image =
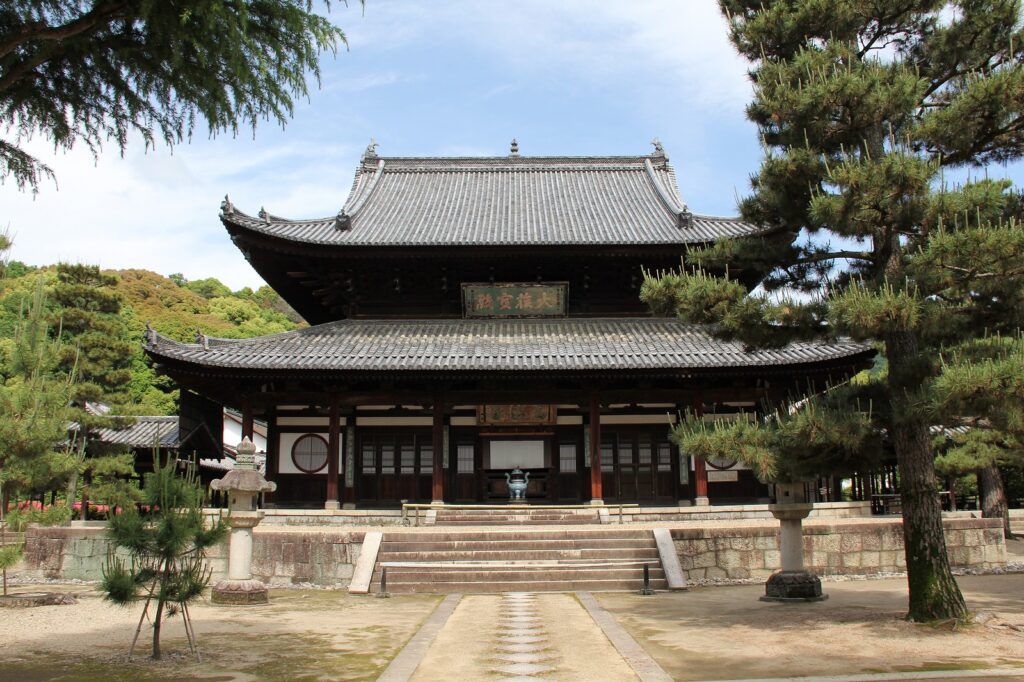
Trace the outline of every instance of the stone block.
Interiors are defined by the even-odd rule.
[[[770,536],[760,536],[755,539],[755,548],[761,550],[775,550],[779,549],[779,540],[777,536],[772,535]]]
[[[701,579],[706,577],[706,569],[702,568],[695,568],[687,571],[687,576],[689,580],[694,580]]]
[[[741,537],[736,537],[731,539],[730,543],[730,547],[735,550],[753,550],[755,547],[755,538],[751,536],[745,536]]]
[[[869,531],[863,534],[861,539],[862,549],[865,550],[871,550],[876,551],[882,549],[882,542],[880,534]]]
[[[680,565],[684,570],[688,570],[694,568],[694,560],[692,556],[688,555],[680,555],[679,558]]]
[[[706,569],[706,577],[710,579],[727,579],[729,576],[727,572],[723,569],[715,566],[713,566]]]
[[[734,579],[745,579],[750,578],[750,571],[745,568],[740,567],[738,568],[729,568],[726,572],[729,578]]]
[[[848,533],[840,536],[840,548],[843,553],[858,553],[861,551],[863,544],[863,536],[858,533]]]
[[[881,539],[881,549],[886,550],[903,550],[903,544],[902,529],[898,527],[894,527],[883,533]]]
[[[951,529],[947,529],[945,532],[945,536],[947,547],[958,546],[964,545],[965,535],[963,530]]]
[[[741,567],[740,554],[737,550],[723,550],[718,553],[718,557],[717,566],[728,569]]]
[[[842,554],[842,567],[848,569],[859,569],[862,565],[862,554],[858,551],[849,551]]]
[[[716,566],[716,557],[714,553],[710,552],[704,552],[693,556],[693,566],[696,568],[707,568]]]
[[[826,535],[812,536],[814,549],[817,551],[831,552],[839,552],[841,549],[841,537],[837,534],[830,533]]]
[[[780,550],[770,549],[764,552],[764,567],[766,570],[773,571],[781,568],[781,554]]]

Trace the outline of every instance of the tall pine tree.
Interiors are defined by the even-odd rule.
[[[1000,249],[999,243],[1021,243],[1020,224],[1000,221],[1013,199],[1006,184],[983,179],[952,188],[943,185],[946,170],[1018,159],[1024,150],[1024,72],[1019,1],[1013,0],[830,0],[720,0],[736,48],[750,61],[755,93],[747,113],[762,135],[767,157],[752,181],[754,193],[740,205],[744,217],[766,227],[763,237],[721,244],[687,254],[687,270],[645,281],[644,296],[656,312],[717,325],[720,334],[760,347],[845,335],[882,342],[887,368],[883,381],[841,391],[851,400],[871,394],[870,402],[848,402],[849,409],[870,405],[870,419],[881,424],[900,465],[910,616],[914,620],[964,617],[967,608],[951,573],[945,546],[930,432],[929,383],[939,370],[939,350],[982,332],[977,320],[1018,300],[1021,275],[1013,252]],[[742,284],[719,276],[731,266],[762,268],[764,292],[749,293]],[[763,459],[779,457],[779,433],[764,438]],[[958,300],[943,297],[955,285],[979,295]],[[847,438],[845,452],[854,450],[860,427],[835,434]]]
[[[75,422],[79,425],[79,468],[69,481],[68,498],[76,499],[80,475],[84,478],[82,516],[87,517],[89,499],[97,499],[112,505],[129,503],[138,495],[126,479],[135,471],[131,452],[113,453],[90,446],[90,434],[97,429],[124,426],[130,421],[115,416],[128,400],[128,392],[131,381],[132,349],[128,341],[128,331],[120,316],[121,300],[115,289],[118,278],[100,271],[99,266],[61,263],[57,267],[57,280],[53,292],[61,335],[64,340],[62,366],[66,369],[73,365],[77,368],[78,379],[72,396]]]

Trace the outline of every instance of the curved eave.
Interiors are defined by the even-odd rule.
[[[498,248],[520,248],[526,250],[571,247],[575,249],[644,250],[650,248],[691,246],[709,244],[728,239],[771,235],[774,230],[753,225],[737,218],[694,214],[688,215],[689,227],[679,228],[678,238],[633,240],[621,239],[588,240],[568,239],[546,239],[542,241],[527,239],[494,239],[470,241],[460,238],[438,241],[395,240],[377,241],[355,239],[341,240],[329,240],[315,235],[337,231],[336,216],[306,220],[287,220],[274,216],[267,220],[251,216],[235,209],[220,214],[220,220],[234,240],[241,238],[252,244],[266,244],[268,249],[303,254],[314,253],[324,256],[339,256],[364,251],[375,254],[388,249],[458,249],[468,251]]]

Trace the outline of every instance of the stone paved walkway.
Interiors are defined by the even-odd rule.
[[[492,680],[506,682],[517,680],[573,680],[634,681],[640,679],[581,603],[575,594],[564,593],[509,593],[502,595],[471,595],[463,597],[410,678],[417,682],[464,680]]]

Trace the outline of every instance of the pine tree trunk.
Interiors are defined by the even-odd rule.
[[[930,435],[926,421],[896,410],[890,429],[899,468],[904,540],[909,592],[908,619],[920,622],[944,619],[961,619],[967,615],[966,603],[951,572],[945,539]],[[914,365],[917,355],[917,341],[910,333],[892,333],[886,337],[886,352],[889,365],[889,380],[892,393],[896,400],[909,400],[907,393],[914,389]]]
[[[161,660],[160,640],[161,628],[164,605],[164,600],[161,595],[158,599],[158,604],[155,616],[153,622],[152,651],[152,658],[155,660]]]
[[[978,481],[980,490],[982,514],[984,518],[1002,518],[1005,538],[1012,538],[1007,500],[1000,472],[995,462],[990,464],[977,470]]]
[[[77,470],[73,470],[69,476],[67,484],[66,497],[67,502],[66,503],[70,508],[71,517],[73,518],[73,508],[74,504],[77,500],[78,486],[78,480],[79,474]]]

